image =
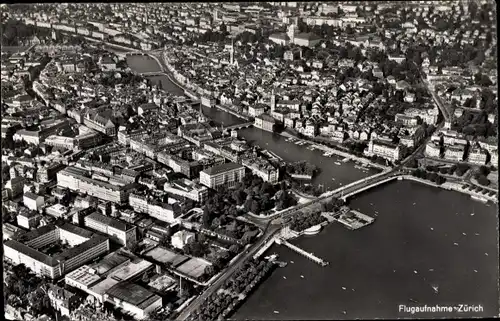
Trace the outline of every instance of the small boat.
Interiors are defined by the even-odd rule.
[[[413,204],[414,205],[416,205],[415,201]]]
[[[476,274],[478,271],[474,269],[475,270],[473,270]]]
[[[456,246],[460,245],[459,244],[455,242],[453,244]]]
[[[299,276],[302,278],[304,278],[304,276],[302,275]]]
[[[352,289],[352,291],[355,291],[355,289]]]
[[[275,314],[279,314],[279,311],[275,310],[274,311]]]
[[[295,261],[291,261],[289,262],[293,264],[294,262]]]
[[[429,271],[434,271],[434,269],[429,269]]]
[[[466,236],[467,234],[466,233],[462,233],[462,235]]]
[[[477,236],[481,235],[479,233],[475,233],[476,237]]]
[[[415,274],[419,274],[418,273],[415,269],[414,272]]]
[[[341,163],[339,162],[334,162],[335,165],[341,165]]]
[[[332,181],[335,181],[335,178],[332,178]]]
[[[430,230],[434,230],[431,226]]]
[[[474,213],[469,214],[472,216],[473,216],[476,214]]]
[[[486,256],[488,256],[488,253],[485,253]]]
[[[344,290],[346,290],[346,288],[344,287],[341,288]]]
[[[342,311],[343,314],[347,314],[347,312],[346,311]]]
[[[439,293],[439,287],[437,286],[432,286],[433,289],[436,294]]]
[[[285,275],[284,277],[283,275],[283,279],[286,279]]]

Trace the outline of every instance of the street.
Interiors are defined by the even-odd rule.
[[[245,254],[238,258],[236,262],[232,265],[208,288],[188,306],[187,306],[177,318],[177,320],[186,320],[191,313],[198,309],[201,304],[211,295],[219,289],[224,283],[228,279],[233,275],[235,271],[239,268],[252,256],[263,246],[268,239],[282,227],[279,226],[270,226],[269,228],[259,241],[254,244],[251,248],[246,251]]]

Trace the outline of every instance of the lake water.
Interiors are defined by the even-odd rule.
[[[433,305],[482,304],[483,313],[426,313],[413,315],[421,318],[442,317],[491,316],[498,315],[498,250],[497,211],[494,205],[489,206],[473,201],[466,195],[431,187],[410,181],[389,183],[350,200],[350,206],[368,215],[378,215],[374,224],[358,231],[349,231],[335,222],[317,235],[295,239],[292,243],[330,262],[330,266],[322,267],[284,247],[272,246],[268,253],[278,253],[281,260],[288,261],[287,267],[276,270],[247,300],[232,318],[237,319],[360,319],[412,317],[406,313],[398,313],[399,305],[414,306]],[[439,292],[435,293],[432,286],[438,286]]]

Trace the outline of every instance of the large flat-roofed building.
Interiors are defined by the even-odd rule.
[[[94,196],[100,199],[109,201],[120,204],[126,203],[130,192],[134,189],[135,185],[133,183],[125,185],[118,184],[114,185],[109,182],[105,182],[99,179],[91,178],[89,171],[71,166],[57,173],[57,184],[62,187],[65,187],[75,191],[86,193],[91,196]]]
[[[99,262],[91,266],[85,265],[65,276],[65,282],[66,284],[79,289],[91,295],[101,303],[106,302],[106,292],[114,286],[121,283],[133,280],[150,270],[154,269],[154,264],[148,261],[139,259],[130,260],[130,258],[126,258],[122,255],[116,253],[112,253]]]
[[[112,303],[126,311],[134,315],[134,317],[141,320],[146,318],[148,314],[162,307],[162,298],[158,295],[150,291],[143,287],[133,283],[126,282],[115,285],[105,293],[106,300]]]
[[[236,183],[241,182],[245,174],[245,167],[239,164],[233,163],[228,163],[216,166],[203,170],[200,174],[200,183],[210,188],[217,188],[221,186],[234,186]]]
[[[91,260],[109,251],[109,239],[68,223],[61,226],[45,225],[40,228],[20,235],[11,240],[4,241],[4,257],[14,264],[24,264],[34,272],[40,275],[55,279]],[[61,241],[71,247],[53,256],[48,255],[43,252],[43,247]]]
[[[185,179],[180,179],[175,181],[165,183],[164,188],[166,192],[188,198],[193,200],[197,202],[203,202],[206,198],[208,194],[208,189],[204,186],[195,183],[189,180]]]
[[[137,238],[137,228],[119,220],[94,212],[84,218],[84,223],[86,227],[90,228],[108,235],[120,244],[127,246],[131,244],[136,242]]]

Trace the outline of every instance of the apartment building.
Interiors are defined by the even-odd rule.
[[[137,228],[119,220],[95,212],[84,217],[84,226],[103,233],[108,235],[117,242],[122,245],[128,246],[136,242],[137,238]]]
[[[168,204],[162,203],[154,199],[148,195],[140,195],[131,193],[129,197],[129,204],[134,210],[138,212],[147,214],[152,217],[165,222],[170,223],[175,223],[177,220],[177,218],[180,214],[180,208],[175,204]]]
[[[120,184],[115,185],[95,178],[90,178],[90,172],[84,169],[79,168],[72,166],[70,166],[57,173],[57,183],[59,186],[68,188],[75,191],[86,193],[91,196],[94,196],[100,199],[120,204],[123,204],[127,202],[129,193],[136,187],[133,183],[124,185]]]
[[[234,186],[237,182],[241,182],[245,174],[245,167],[239,164],[234,163],[230,162],[225,164],[215,166],[204,170],[200,172],[200,183],[210,188],[216,189],[221,186]]]
[[[62,226],[48,225],[43,226],[35,230],[21,234],[13,239],[4,242],[4,258],[15,264],[23,264],[37,274],[43,276],[55,279],[91,260],[109,251],[109,239],[68,223]],[[71,247],[53,256],[51,256],[40,251],[43,247],[59,241],[67,244]]]
[[[208,195],[208,189],[204,186],[195,183],[189,180],[185,179],[181,179],[171,182],[166,182],[164,186],[164,190],[169,193],[183,197],[191,199],[197,202],[204,202],[204,201]]]
[[[274,131],[275,119],[271,116],[267,114],[262,114],[258,116],[256,116],[254,122],[254,126],[261,129],[272,132]]]
[[[388,142],[379,140],[371,140],[368,145],[368,146],[365,150],[365,155],[370,156],[375,155],[386,159],[392,161],[400,160],[402,157],[402,146]]]

